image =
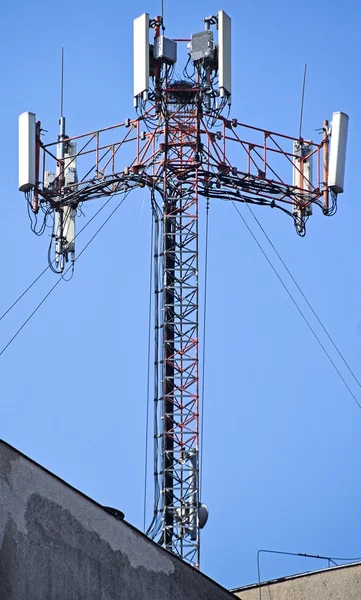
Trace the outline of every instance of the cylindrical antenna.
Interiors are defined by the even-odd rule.
[[[302,129],[303,112],[304,102],[305,87],[306,79],[307,64],[305,63],[304,67],[303,80],[302,88],[301,103],[300,114],[299,133],[299,139],[301,139]]]
[[[164,0],[161,0],[161,8],[162,24],[162,28],[163,32],[165,30],[164,23]]]
[[[61,53],[61,74],[60,97],[60,109],[59,130],[59,134],[58,139],[59,143],[57,146],[57,155],[58,163],[57,167],[58,187],[60,191],[64,184],[64,166],[65,146],[64,141],[66,138],[65,130],[66,126],[65,118],[63,113],[64,105],[63,107],[64,101],[64,49],[62,46]]]
[[[64,117],[63,113],[64,95],[64,49],[62,46],[61,53],[61,79],[60,100],[60,117]]]

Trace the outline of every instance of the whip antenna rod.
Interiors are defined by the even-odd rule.
[[[305,86],[306,80],[307,64],[305,64],[304,67],[303,79],[302,88],[301,103],[300,114],[299,133],[299,138],[301,138],[302,128],[303,113],[304,101]]]
[[[64,95],[64,49],[62,46],[61,53],[61,80],[60,99],[60,116],[63,117],[63,113]]]

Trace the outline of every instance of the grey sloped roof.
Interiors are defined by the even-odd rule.
[[[261,600],[272,598],[272,600],[302,600],[309,598],[320,600],[360,600],[361,596],[361,561],[359,561],[314,571],[310,571],[280,578],[253,584],[240,587],[231,590],[237,597],[243,600],[259,600],[261,595]]]
[[[126,522],[63,481],[6,443],[0,442],[0,600],[142,600],[181,600],[227,600],[234,596],[209,578],[158,546],[139,531]]]

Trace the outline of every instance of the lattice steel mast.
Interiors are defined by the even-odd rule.
[[[151,20],[146,13],[134,21],[134,93],[138,116],[115,126],[71,138],[66,135],[63,114],[58,140],[45,145],[40,138],[41,127],[34,113],[23,113],[20,118],[20,142],[19,189],[24,192],[32,213],[44,212],[44,220],[37,233],[44,231],[48,219],[54,217],[50,264],[56,272],[63,273],[68,259],[75,260],[75,221],[79,216],[79,206],[88,200],[126,193],[137,187],[149,187],[154,223],[154,319],[155,323],[154,420],[154,451],[155,457],[154,516],[147,533],[166,548],[195,566],[199,566],[199,531],[206,519],[206,510],[199,499],[199,387],[198,330],[199,317],[198,276],[198,204],[200,198],[229,200],[278,208],[291,217],[299,235],[304,235],[306,223],[315,205],[328,217],[336,212],[337,196],[343,189],[348,116],[343,113],[334,113],[330,153],[329,148],[331,128],[326,120],[323,125],[323,138],[319,143],[250,126],[223,115],[231,99],[230,36],[230,19],[222,10],[217,15],[205,18],[205,30],[192,35],[189,46],[189,58],[181,80],[175,77],[176,41],[164,37],[162,17]],[[130,154],[122,151],[130,145],[135,146],[135,156],[123,167]],[[218,27],[218,45],[214,42],[213,26]],[[149,44],[149,30],[154,30],[154,42]],[[237,167],[230,157],[237,154]],[[293,176],[292,184],[287,181],[287,173]]]
[[[155,438],[162,452],[156,451],[160,461],[156,473],[160,493],[155,502],[155,518],[149,533],[156,538],[161,521],[162,545],[193,563],[198,565],[199,537],[198,527],[199,489],[198,444],[199,397],[198,354],[198,176],[194,161],[194,148],[199,142],[199,118],[198,91],[193,91],[187,105],[180,104],[177,95],[167,99],[164,120],[163,197],[161,252],[163,276],[155,296],[162,299],[162,306],[157,314],[163,313],[162,324],[156,323],[156,333],[160,330],[163,334],[162,343],[157,347],[155,380],[161,385],[156,389],[155,402],[156,417],[162,425]],[[194,175],[183,181],[178,178],[180,169],[194,169]]]

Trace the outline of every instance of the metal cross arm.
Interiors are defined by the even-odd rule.
[[[53,208],[75,204],[125,191],[139,183],[138,168],[143,153],[154,143],[153,136],[144,137],[140,131],[140,127],[143,117],[133,120],[127,119],[124,123],[88,133],[72,137],[68,137],[64,140],[45,144],[39,143],[39,172],[34,192],[39,198],[39,203],[47,203]],[[133,161],[129,166],[125,166],[123,149],[127,144],[132,143],[137,145],[137,153]],[[66,176],[71,168],[82,175],[71,178]],[[69,148],[73,149],[71,156],[66,158]],[[63,145],[63,159],[58,158]]]
[[[185,181],[197,168],[201,195],[212,197],[221,197],[220,182],[236,198],[254,203],[276,206],[280,203],[286,208],[305,210],[327,193],[327,172],[323,167],[329,139],[327,133],[320,144],[303,140],[238,123],[236,119],[229,120],[221,117],[215,125],[223,127],[215,132],[208,128],[202,118],[199,140],[189,140],[182,145],[183,151],[181,162],[172,161],[172,171],[177,170],[178,178]],[[146,185],[153,189],[157,189],[157,182],[163,170],[166,150],[179,148],[183,141],[173,142],[166,148],[164,140],[164,123],[161,119],[153,132],[142,131],[144,116],[121,124],[47,144],[39,143],[39,177],[34,191],[43,203],[47,203],[53,208],[77,203],[127,190],[135,185]],[[69,159],[60,161],[55,154],[60,143],[66,148],[75,143],[79,147]],[[60,184],[66,172],[73,165],[79,172],[85,171],[80,180],[70,182],[65,186]],[[125,166],[123,147],[132,142],[136,147],[136,153],[131,163]],[[304,165],[312,159],[316,161],[317,178],[312,183],[305,172]],[[291,142],[307,148],[307,154],[301,157],[293,152]],[[297,185],[286,183],[286,174],[298,173]],[[239,166],[234,166],[229,157],[232,153]],[[128,130],[120,137],[124,126]],[[188,153],[183,152],[188,147]],[[248,133],[247,140],[244,132]]]

